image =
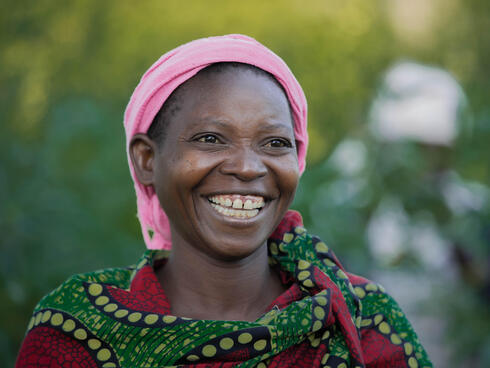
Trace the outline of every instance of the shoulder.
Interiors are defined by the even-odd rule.
[[[130,266],[123,268],[111,268],[85,273],[76,274],[72,276],[55,289],[43,297],[34,310],[34,314],[39,310],[50,308],[54,308],[62,310],[69,309],[72,304],[83,301],[90,295],[90,291],[94,291],[102,284],[122,289],[128,289],[130,285],[131,279],[135,266]]]
[[[86,312],[92,308],[93,302],[92,298],[102,291],[102,285],[122,289],[128,289],[135,266],[126,268],[111,268],[88,273],[78,274],[72,276],[55,289],[42,298],[35,308],[28,326],[27,332],[18,355],[16,367],[31,367],[43,365],[55,367],[71,367],[73,362],[86,362],[86,367],[96,367],[103,361],[111,362],[113,358],[112,349],[94,335],[87,327],[87,319],[90,314]]]
[[[315,287],[319,290],[328,289],[335,317],[351,329],[352,333],[345,335],[355,340],[354,336],[358,336],[365,360],[368,366],[420,366],[427,367],[431,366],[429,359],[412,327],[404,314],[396,302],[381,285],[363,277],[347,272],[330,248],[318,237],[307,233],[303,227],[296,226],[283,233],[281,238],[270,242],[270,251],[300,282],[311,280],[308,291]]]

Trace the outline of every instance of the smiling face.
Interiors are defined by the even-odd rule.
[[[145,151],[146,159],[133,158],[140,182],[153,185],[161,205],[170,219],[173,247],[190,247],[220,260],[235,260],[249,256],[262,246],[283,217],[293,199],[298,181],[299,174],[292,119],[287,99],[282,89],[268,77],[247,69],[235,68],[217,73],[199,73],[183,85],[180,108],[169,120],[164,141],[158,144],[149,140],[149,148]],[[144,142],[133,139],[132,149],[133,155]]]

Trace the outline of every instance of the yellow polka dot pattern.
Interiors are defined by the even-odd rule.
[[[129,312],[127,310],[123,309],[116,310],[114,314],[116,318],[122,318],[128,315]]]
[[[308,268],[312,265],[309,262],[302,260],[301,259],[298,263],[298,269],[303,270],[309,269]]]
[[[321,322],[317,320],[317,321],[314,322],[312,327],[312,331],[314,332],[319,331],[322,327],[323,326]]]
[[[228,350],[232,348],[234,344],[234,342],[231,338],[227,337],[226,337],[222,339],[221,339],[219,343],[220,347],[224,350]]]
[[[96,349],[100,348],[101,344],[100,340],[93,338],[88,340],[88,345],[92,350],[96,350]]]
[[[354,289],[355,294],[361,299],[363,299],[366,295],[365,291],[360,287],[357,287],[357,285]]]
[[[314,285],[311,279],[308,279],[304,280],[302,284],[306,287],[309,288],[313,287]]]
[[[62,328],[65,332],[70,332],[74,330],[76,325],[74,321],[70,319],[68,319],[63,323]]]
[[[401,344],[402,340],[400,339],[399,335],[398,335],[394,333],[392,335],[391,333],[390,339],[393,344],[397,345]]]
[[[97,359],[101,361],[106,361],[111,357],[111,353],[108,349],[104,348],[103,348],[99,350],[97,354]]]
[[[63,322],[63,315],[60,313],[55,313],[51,318],[51,324],[54,326],[58,326],[62,324]]]
[[[178,321],[178,317],[169,315],[160,316],[154,313],[136,311],[132,311],[121,307],[104,288],[104,286],[98,283],[90,283],[86,289],[90,300],[95,307],[107,314],[116,319],[123,319],[123,323],[132,323],[138,326],[146,325],[154,327],[159,326],[164,326]],[[181,320],[190,320],[192,319],[182,317]]]
[[[76,329],[74,333],[75,338],[79,340],[85,340],[87,337],[87,332],[85,330],[81,329]]]
[[[327,298],[322,296],[316,296],[315,298],[317,303],[322,306],[326,306],[328,301],[327,302]]]
[[[298,280],[302,281],[308,278],[309,276],[310,278],[310,272],[308,271],[303,271],[299,272],[298,276]]]
[[[51,318],[52,312],[48,310],[49,311],[45,311],[42,315],[41,322],[44,323],[45,323]]]
[[[340,279],[347,279],[347,276],[343,270],[339,269],[338,269],[336,273],[337,277]]]
[[[414,352],[413,345],[408,342],[404,342],[403,339],[407,335],[404,333],[399,334],[394,331],[392,326],[389,325],[387,321],[384,320],[384,316],[380,314],[369,316],[365,316],[360,322],[361,328],[376,328],[380,333],[384,335],[395,345],[402,345],[405,353],[408,358],[409,367],[413,368],[418,367],[417,359],[413,356]],[[374,283],[373,286],[377,287]]]
[[[417,360],[413,357],[410,357],[408,360],[408,364],[410,368],[418,368],[418,364]]]
[[[361,320],[361,327],[367,327],[371,325],[372,324],[372,320],[369,318],[365,318]]]
[[[157,322],[159,318],[159,316],[155,314],[148,314],[146,317],[145,315],[144,322],[147,324],[151,325]]]
[[[208,357],[212,357],[216,354],[217,350],[213,345],[207,345],[202,348],[202,352],[203,356]]]
[[[253,346],[255,350],[260,351],[264,350],[266,348],[267,342],[265,339],[263,339],[256,341]]]
[[[126,307],[112,297],[107,285],[111,285],[111,276],[106,277],[105,281],[97,275],[89,278],[90,282],[83,282],[83,286],[78,286],[77,292],[89,298],[90,304],[101,313],[93,314],[90,321],[96,329],[109,331],[105,315],[109,316],[116,325],[112,328],[119,349],[136,352],[144,350],[144,346],[133,344],[126,331],[126,325],[134,324],[137,328],[133,329],[135,336],[145,336],[148,341],[152,336],[153,331],[170,329],[179,333],[167,336],[166,342],[162,344],[155,339],[156,344],[151,347],[154,357],[147,361],[150,365],[156,364],[158,355],[165,356],[168,346],[184,346],[184,349],[176,349],[176,353],[187,351],[186,355],[179,357],[179,364],[191,364],[202,360],[207,361],[223,354],[228,354],[233,351],[246,348],[261,356],[262,362],[254,362],[260,367],[265,367],[269,357],[283,348],[274,339],[269,341],[264,335],[247,329],[234,323],[219,326],[228,330],[227,334],[211,329],[206,334],[206,342],[200,344],[188,330],[196,329],[200,333],[204,325],[192,319],[146,312]],[[312,294],[312,290],[307,290],[319,284],[323,277],[316,268],[323,270],[341,290],[344,295],[348,293],[364,298],[370,294],[383,292],[380,286],[370,282],[353,287],[344,271],[335,264],[327,244],[314,239],[308,242],[308,252],[317,253],[318,258],[300,252],[292,258],[287,270],[296,277],[304,292]],[[329,305],[331,293],[321,292],[296,304],[296,308],[304,313],[295,314],[292,322],[281,317],[281,310],[272,320],[278,318],[277,323],[280,328],[275,333],[279,340],[288,338],[286,327],[293,322],[299,330],[307,332],[310,346],[316,347],[327,342],[335,347],[337,335],[325,328],[332,307]],[[90,349],[92,356],[98,360],[100,366],[107,368],[117,366],[113,362],[117,357],[110,347],[105,347],[105,337],[97,338],[73,317],[55,310],[35,314],[28,325],[32,327],[45,323],[65,332]],[[392,344],[399,345],[407,354],[407,362],[411,368],[418,366],[414,348],[404,340],[406,336],[397,333],[398,325],[390,325],[383,315],[375,315],[362,316],[352,314],[351,318],[358,328],[362,327],[375,329],[385,336]],[[292,233],[285,234],[282,242],[269,243],[269,254],[278,255],[282,252],[288,253],[301,243],[295,235],[304,233],[304,229],[298,228]],[[331,365],[337,366],[329,355],[325,354],[321,361],[324,366]],[[332,355],[346,359],[334,351]],[[353,304],[359,303],[358,298],[353,298]],[[276,256],[277,262],[282,263],[281,258]],[[325,264],[330,268],[325,271]]]
[[[93,351],[98,360],[102,363],[102,367],[109,368],[117,367],[116,363],[110,360],[115,357],[109,348],[109,346],[105,346],[100,340],[96,338],[79,322],[71,316],[63,312],[48,310],[44,310],[34,315],[29,326],[29,330],[40,324],[46,325],[64,332],[70,335],[81,343],[85,343],[87,347]],[[91,289],[93,294],[100,295],[101,291],[96,287]]]
[[[286,233],[283,235],[283,239],[284,243],[289,243],[293,240],[294,236],[294,235],[290,233]]]
[[[140,312],[134,312],[130,314],[129,313],[128,320],[129,322],[133,322],[133,323],[137,322],[141,319],[142,315]]]
[[[390,332],[390,326],[385,322],[381,322],[378,328],[379,328],[380,331],[384,334],[389,334]]]
[[[106,296],[100,296],[95,299],[95,304],[99,306],[101,306],[107,304],[109,302],[109,298]]]
[[[315,348],[319,346],[321,342],[321,339],[319,338],[315,338],[310,341],[311,346]]]
[[[117,304],[113,303],[111,303],[106,305],[105,305],[103,309],[105,312],[110,313],[115,312],[118,308]]]
[[[321,320],[325,317],[325,313],[324,309],[319,306],[318,306],[314,308],[314,314],[317,319]]]
[[[252,335],[249,333],[243,333],[238,336],[238,342],[242,344],[246,344],[252,341]]]
[[[329,251],[328,247],[325,243],[321,242],[318,242],[315,246],[316,251],[322,253],[327,253]]]
[[[298,235],[302,235],[306,233],[306,229],[305,228],[301,226],[297,226],[296,228],[295,226],[294,232]]]
[[[327,361],[329,357],[329,354],[326,354],[322,357],[321,362],[322,364],[326,364]]]
[[[411,355],[413,351],[413,347],[411,343],[408,342],[404,344],[404,348],[405,352],[407,355]]]
[[[233,349],[241,349],[245,348],[254,350],[256,354],[268,354],[267,352],[271,349],[269,340],[264,333],[266,331],[268,332],[268,328],[262,327],[265,331],[263,332],[258,332],[258,336],[263,337],[254,339],[252,333],[244,331],[245,332],[237,333],[233,332],[220,337],[213,334],[207,337],[210,339],[203,345],[199,346],[190,345],[193,349],[189,351],[187,356],[183,357],[183,361],[193,362],[197,362],[202,359],[207,359],[215,357],[221,354],[227,354]],[[189,344],[191,344],[193,340],[189,339]],[[183,345],[185,346],[185,340]]]
[[[174,316],[168,315],[164,316],[163,315],[162,319],[164,323],[168,323],[169,324],[174,322],[178,319]]]
[[[365,289],[368,291],[375,292],[379,289],[378,288],[376,285],[372,283],[369,283],[365,285]]]
[[[91,284],[90,285],[88,288],[88,291],[90,295],[95,297],[96,296],[100,295],[102,293],[103,289],[102,285],[95,283]]]

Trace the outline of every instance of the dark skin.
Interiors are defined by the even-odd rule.
[[[267,256],[267,239],[280,222],[292,201],[298,182],[299,174],[292,119],[286,95],[275,82],[264,76],[247,70],[236,70],[210,74],[198,74],[187,82],[182,90],[182,102],[179,110],[170,119],[165,140],[161,142],[154,142],[145,134],[134,135],[130,145],[130,154],[138,180],[143,184],[153,187],[162,207],[169,217],[172,237],[172,251],[165,266],[157,270],[157,275],[168,298],[174,315],[202,319],[254,321],[263,314],[272,301],[285,290],[276,272],[269,267]],[[213,207],[210,199],[214,196],[232,197],[237,195],[259,197],[264,204],[256,215],[245,218],[222,214]]]

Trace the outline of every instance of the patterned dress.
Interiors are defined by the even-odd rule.
[[[91,273],[75,275],[42,299],[35,309],[15,367],[157,367],[186,366],[199,368],[212,367],[432,367],[428,357],[402,311],[380,285],[346,272],[327,245],[317,237],[309,235],[303,227],[294,226],[285,231],[276,232],[268,242],[270,266],[277,270],[288,289],[271,304],[266,313],[254,322],[236,321],[196,320],[172,315],[169,302],[153,270],[165,263],[169,251],[147,250],[136,265],[126,268],[108,269]]]

